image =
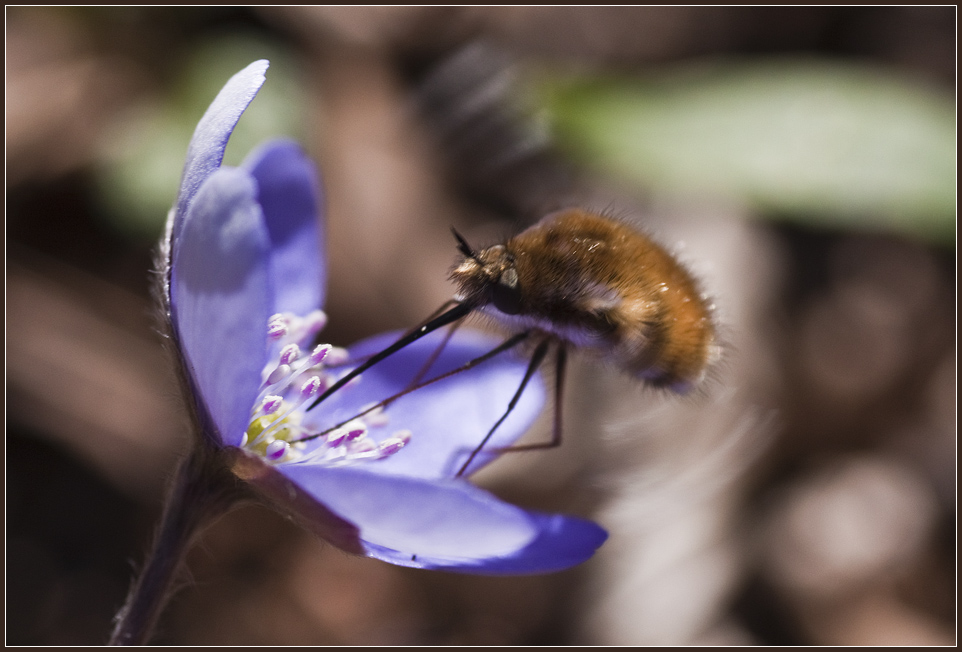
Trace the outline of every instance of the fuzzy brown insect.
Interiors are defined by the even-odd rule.
[[[613,363],[650,385],[684,393],[700,383],[720,353],[712,311],[689,272],[668,251],[628,225],[596,213],[576,208],[553,213],[504,243],[475,251],[458,232],[454,231],[462,257],[449,275],[458,288],[454,298],[435,316],[356,368],[318,397],[312,408],[355,376],[432,331],[457,322],[475,310],[491,316],[515,333],[499,346],[456,371],[466,370],[529,339],[536,342],[525,376],[502,417],[494,425],[457,472],[461,476],[515,406],[552,344],[556,346],[554,420],[553,436],[549,442],[517,446],[502,450],[529,450],[559,446],[561,439],[561,409],[568,348],[583,350]]]
[[[450,275],[459,288],[456,300],[493,316],[513,330],[533,330],[555,337],[560,343],[592,351],[655,386],[666,387],[682,393],[701,382],[718,351],[711,310],[688,271],[659,245],[624,223],[579,209],[569,209],[548,216],[538,223],[502,244],[475,252],[459,237],[459,246],[465,257]]]

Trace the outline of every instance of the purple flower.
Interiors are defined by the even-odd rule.
[[[525,363],[503,353],[471,369],[409,393],[381,408],[366,409],[424,379],[455,369],[493,347],[490,338],[458,332],[433,362],[431,357],[441,341],[440,332],[420,340],[374,366],[308,412],[305,407],[358,361],[392,343],[399,334],[380,335],[346,350],[323,345],[308,348],[327,320],[322,312],[325,281],[322,235],[318,219],[319,190],[314,166],[293,142],[270,141],[251,153],[239,168],[221,166],[223,153],[234,126],[263,83],[268,62],[258,61],[231,78],[200,122],[191,141],[177,201],[168,219],[166,297],[175,343],[185,371],[202,446],[225,459],[234,474],[266,500],[344,550],[407,566],[492,574],[530,573],[563,569],[588,559],[607,536],[596,524],[571,517],[530,512],[503,502],[454,474],[503,411],[524,374]],[[489,447],[509,446],[532,423],[544,401],[544,388],[533,381]],[[493,459],[496,454],[480,454],[469,469],[473,472]]]

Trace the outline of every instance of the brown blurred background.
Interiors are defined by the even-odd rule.
[[[559,192],[576,163],[536,146],[516,174],[477,178],[484,164],[452,146],[445,115],[417,111],[422,74],[460,44],[480,37],[523,71],[552,67],[586,73],[650,74],[677,64],[732,57],[748,62],[795,55],[872,66],[951,98],[956,80],[956,8],[197,8],[7,8],[7,271],[6,616],[8,644],[97,644],[105,642],[159,514],[165,482],[186,442],[180,399],[153,327],[150,283],[151,253],[174,193],[189,135],[204,109],[228,76],[257,58],[271,58],[267,84],[247,115],[227,157],[235,162],[261,135],[294,135],[319,160],[328,196],[329,340],[342,346],[374,332],[413,325],[449,296],[446,273],[454,255],[450,224],[480,244],[510,233]],[[579,169],[571,178],[584,199],[630,215],[684,256],[716,300],[729,351],[708,390],[681,400],[638,389],[612,370],[576,360],[569,389],[567,440],[561,450],[506,457],[477,477],[478,482],[519,505],[591,516],[612,534],[595,559],[566,573],[518,578],[484,578],[408,570],[341,554],[259,507],[239,510],[212,526],[189,557],[190,574],[162,620],[157,643],[196,644],[954,644],[956,636],[956,244],[919,238],[907,232],[779,220],[737,202],[669,198]]]

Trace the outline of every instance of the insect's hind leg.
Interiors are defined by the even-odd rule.
[[[506,410],[485,436],[480,443],[472,452],[457,473],[456,477],[462,476],[496,431],[516,406],[530,380],[542,363],[548,351],[552,338],[546,337],[537,345],[529,363],[524,376],[519,386],[508,405]],[[548,443],[497,448],[497,452],[507,452],[540,448],[547,448],[559,445],[561,436],[560,423],[560,401],[557,400],[560,396],[566,356],[564,349],[564,345],[559,343],[558,354],[558,375],[559,381],[556,385],[555,429],[552,441]]]
[[[552,434],[551,441],[529,444],[516,445],[494,449],[497,453],[515,452],[555,448],[561,445],[563,428],[562,424],[563,402],[564,385],[566,374],[567,352],[565,344],[559,341],[556,353],[554,408]]]

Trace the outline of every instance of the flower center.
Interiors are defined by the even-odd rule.
[[[347,421],[326,430],[317,430],[305,425],[305,407],[335,382],[341,374],[338,369],[346,366],[349,361],[347,350],[326,344],[317,345],[310,353],[303,348],[326,324],[326,315],[318,309],[303,318],[286,312],[272,316],[268,322],[267,337],[280,351],[264,370],[261,391],[251,413],[251,419],[241,445],[272,463],[317,463],[333,466],[387,458],[396,453],[410,441],[412,434],[407,430],[401,430],[378,440],[368,434],[370,430],[384,430],[389,420],[380,404],[372,404]],[[338,391],[349,391],[362,381],[359,375]]]

